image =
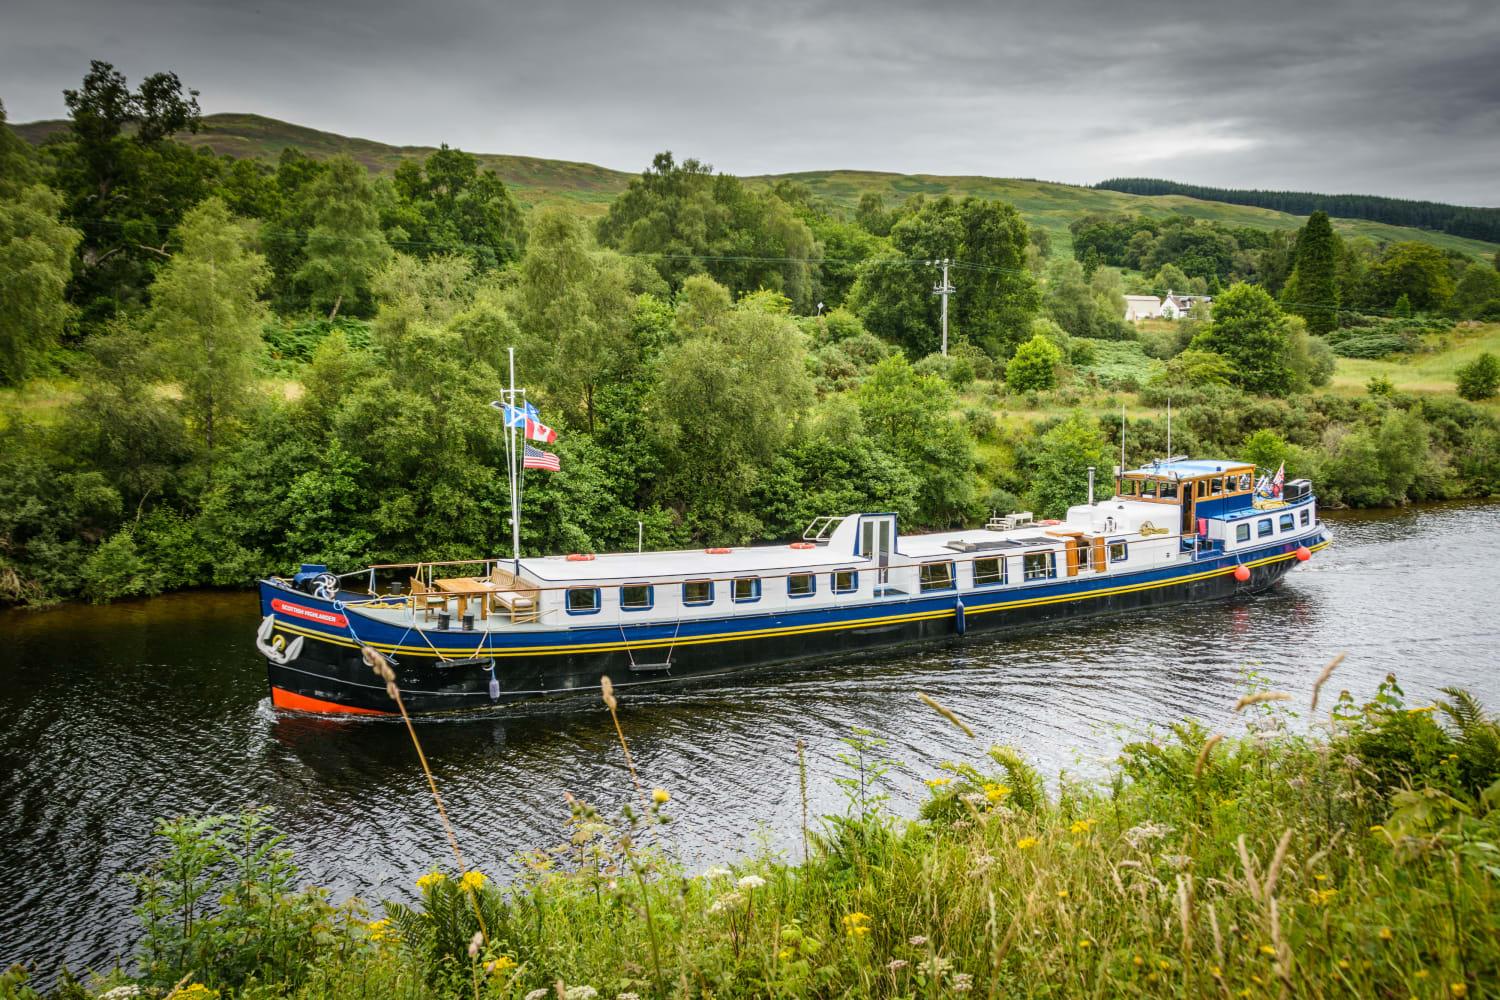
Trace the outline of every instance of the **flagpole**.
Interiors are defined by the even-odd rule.
[[[513,421],[506,419],[507,433],[510,444],[511,458],[509,465],[511,492],[513,548],[513,579],[519,579],[519,529],[520,501],[518,489],[518,477],[516,466],[515,428],[509,425]],[[516,404],[516,396],[514,372],[514,347],[508,347],[510,385],[509,400],[513,409]]]

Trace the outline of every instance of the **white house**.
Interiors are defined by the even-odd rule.
[[[1126,295],[1126,313],[1124,318],[1129,321],[1147,318],[1177,319],[1187,314],[1195,304],[1201,303],[1211,305],[1212,297],[1205,295],[1175,294],[1169,289],[1164,299],[1146,295]]]
[[[1161,300],[1153,295],[1125,295],[1126,309],[1124,318],[1127,322],[1147,318],[1154,318],[1160,315],[1162,306]]]

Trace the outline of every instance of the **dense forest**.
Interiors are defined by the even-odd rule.
[[[814,516],[863,509],[897,510],[910,528],[955,526],[1019,504],[1051,516],[1082,499],[1085,467],[1113,465],[1127,405],[1129,460],[1163,454],[1167,428],[1154,410],[1172,398],[1177,451],[1233,453],[1316,478],[1324,502],[1368,505],[1500,493],[1500,432],[1491,408],[1444,393],[1406,394],[1387,384],[1353,396],[1326,391],[1336,359],[1422,352],[1461,318],[1500,319],[1500,278],[1491,262],[1417,243],[1341,242],[1320,213],[1289,237],[1180,220],[1082,217],[1074,227],[1079,259],[1053,253],[1050,237],[1003,201],[913,197],[893,206],[869,196],[848,211],[791,182],[756,189],[697,160],[661,152],[596,221],[553,207],[528,209],[470,154],[446,147],[378,176],[345,156],[317,160],[289,147],[274,165],[197,151],[174,138],[199,127],[197,96],[169,72],[135,86],[100,61],[66,100],[71,124],[33,148],[0,124],[0,601],[35,603],[75,596],[98,600],[192,585],[238,585],[305,560],[336,565],[501,555],[510,500],[497,398],[514,348],[519,380],[558,436],[562,472],[527,474],[522,534],[525,552],[602,551],[644,543],[657,548],[790,538]],[[1125,293],[1213,290],[1213,313],[1143,328],[1123,321]],[[946,357],[933,259],[953,260]],[[1465,384],[1473,401],[1495,394],[1486,367]]]
[[[1113,178],[1094,185],[1096,189],[1148,196],[1177,195],[1211,201],[1265,208],[1297,215],[1307,215],[1320,210],[1338,217],[1360,219],[1429,230],[1493,242],[1500,241],[1500,208],[1465,207],[1435,202],[1353,194],[1332,195],[1307,192],[1225,189],[1146,178]]]

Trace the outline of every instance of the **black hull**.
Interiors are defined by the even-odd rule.
[[[401,652],[394,664],[406,709],[415,714],[484,710],[528,700],[598,690],[600,677],[607,674],[616,687],[652,684],[816,657],[830,657],[972,633],[995,633],[1069,619],[1121,614],[1145,609],[1216,600],[1263,591],[1279,583],[1295,562],[1290,555],[1252,567],[1250,580],[1239,583],[1230,572],[1093,596],[1070,595],[1068,599],[1016,608],[990,609],[975,605],[961,617],[953,613],[910,620],[778,635],[720,639],[711,643],[674,645],[671,649],[622,649],[513,655],[444,664],[437,656]],[[296,710],[389,714],[397,709],[354,645],[307,636],[301,654],[288,665],[267,661],[273,700],[277,706]],[[491,678],[498,684],[498,695],[491,697]]]

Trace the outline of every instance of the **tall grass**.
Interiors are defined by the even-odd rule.
[[[388,916],[340,937],[298,982],[275,987],[200,978],[238,996],[354,997],[396,995],[539,998],[636,997],[1478,997],[1498,995],[1500,962],[1500,725],[1462,691],[1436,706],[1410,706],[1392,677],[1363,705],[1345,691],[1299,732],[1288,700],[1252,690],[1240,703],[1244,730],[1227,736],[1184,721],[1164,739],[1132,741],[1097,780],[1048,785],[1014,748],[990,747],[928,775],[917,820],[897,819],[880,793],[881,743],[874,734],[855,734],[846,753],[848,808],[808,828],[805,860],[757,856],[704,871],[685,871],[650,833],[673,808],[668,790],[620,789],[629,804],[617,818],[572,799],[565,844],[528,855],[526,875],[504,887],[471,870],[461,878],[435,872],[422,880],[420,905],[387,904]]]

